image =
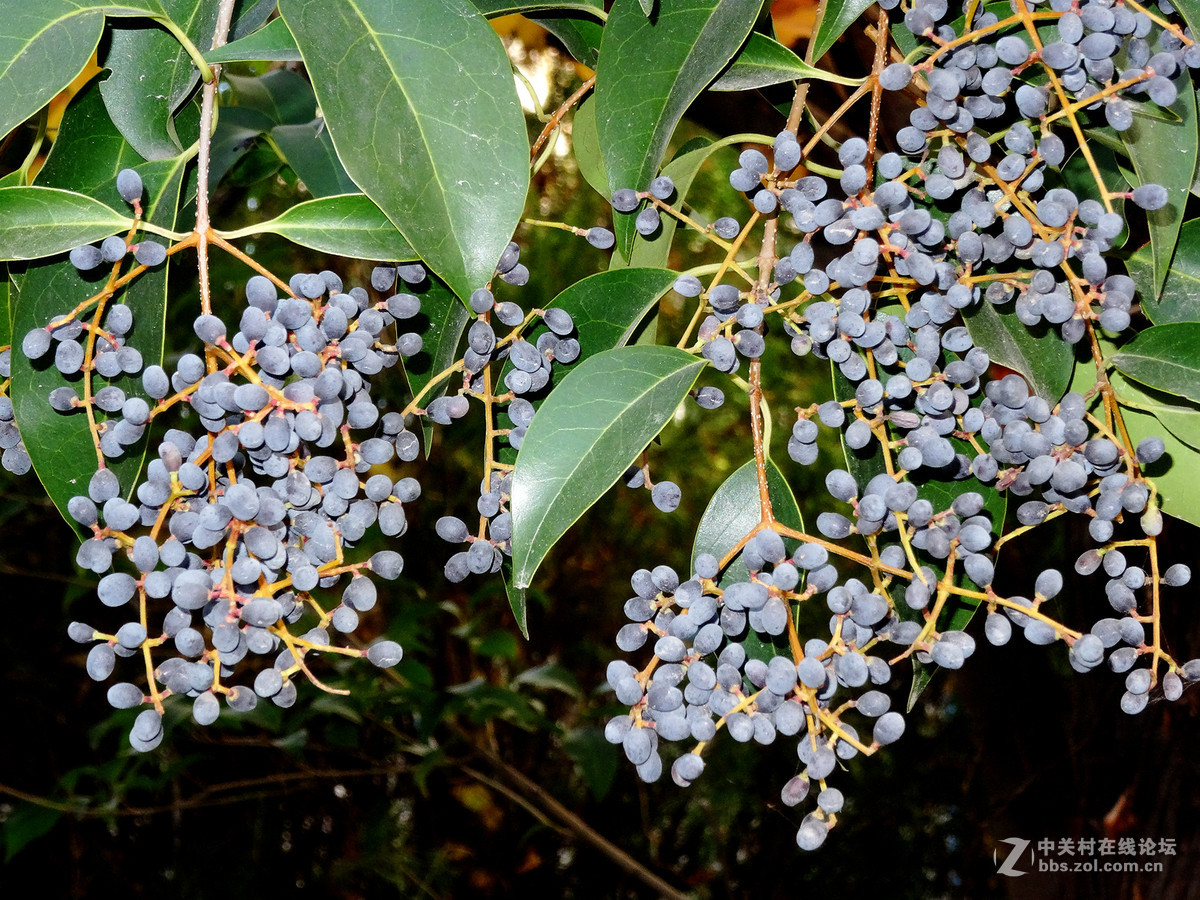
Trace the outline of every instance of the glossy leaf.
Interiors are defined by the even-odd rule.
[[[630,339],[639,323],[658,303],[674,283],[678,273],[662,268],[632,268],[601,272],[580,280],[557,295],[550,305],[566,310],[573,318],[581,351],[579,361],[601,352],[625,345]],[[554,367],[551,383],[557,385],[579,362],[565,367]],[[530,338],[536,340],[536,331]]]
[[[178,155],[183,148],[190,147],[198,138],[198,124],[176,115],[199,83],[199,70],[177,38],[158,23],[140,20],[110,23],[105,55],[100,64],[111,71],[100,87],[110,115],[132,146],[146,159],[164,159]],[[210,48],[215,34],[219,5],[206,0],[160,0],[166,15],[197,48]],[[254,0],[239,5],[230,31],[234,37],[258,27],[273,10],[273,0]]]
[[[272,233],[314,250],[358,259],[399,261],[415,259],[415,254],[403,237],[370,199],[361,194],[346,194],[312,200],[296,204],[274,219],[223,235],[228,238],[238,238],[261,233]]]
[[[178,135],[172,117],[199,83],[199,70],[175,36],[156,23],[142,20],[111,23],[104,58],[99,63],[110,71],[100,87],[107,109],[124,136],[143,157],[151,160],[173,157],[196,140],[197,134]],[[219,6],[206,0],[160,0],[167,15],[198,49],[211,46],[216,27]],[[259,16],[264,4],[258,3]]]
[[[157,0],[144,0],[121,4],[68,0],[39,0],[6,4],[0,23],[0,110],[0,138],[39,110],[64,88],[84,69],[102,34],[105,15],[120,17],[126,16],[165,15]]]
[[[1142,332],[1112,357],[1112,363],[1127,377],[1152,388],[1194,400],[1200,399],[1200,322],[1186,322],[1154,326]]]
[[[276,18],[261,28],[236,41],[228,43],[214,50],[210,50],[204,54],[205,60],[211,64],[218,63],[260,61],[289,62],[301,62],[301,55],[292,35],[283,19]]]
[[[695,138],[683,147],[672,161],[662,168],[662,174],[671,178],[675,185],[677,205],[685,201],[695,178],[704,162],[715,152],[739,141],[729,138],[713,141],[703,138]],[[656,233],[648,238],[639,234],[635,236],[629,259],[629,265],[659,267],[668,265],[672,244],[680,223],[672,216],[663,215],[660,227]],[[620,259],[614,252],[613,265],[617,265]]]
[[[458,347],[463,333],[470,318],[470,312],[445,284],[434,276],[423,290],[415,292],[421,300],[421,313],[416,321],[399,325],[401,333],[411,330],[421,334],[423,341],[421,353],[402,361],[410,389],[414,396],[423,391],[432,379],[453,364],[458,357]],[[421,401],[424,407],[432,400],[445,394],[450,384],[448,378],[434,387]],[[423,419],[424,448],[427,457],[431,456],[431,446],[434,427],[427,419]]]
[[[1179,115],[1180,121],[1172,123],[1137,112],[1133,117],[1133,125],[1123,134],[1129,157],[1141,183],[1158,183],[1168,191],[1168,203],[1163,208],[1146,212],[1153,266],[1153,296],[1158,296],[1166,280],[1178,239],[1200,152],[1200,136],[1197,131],[1196,93],[1190,89],[1182,89],[1171,110]]]
[[[634,346],[607,351],[579,364],[543,403],[527,432],[514,469],[511,498],[514,586],[528,587],[540,562],[569,527],[606,492],[665,425],[694,382],[705,362],[675,348]]]
[[[848,78],[807,64],[791,50],[768,36],[752,31],[747,42],[729,66],[709,88],[716,91],[734,91],[751,90],[800,79],[811,79],[856,86],[863,83],[865,79]]]
[[[827,0],[822,18],[815,24],[810,42],[813,48],[811,58],[818,62],[829,50],[837,40],[872,4],[873,0]]]
[[[340,159],[355,182],[393,221],[424,260],[462,298],[489,281],[522,212],[529,179],[528,136],[508,57],[498,35],[466,0],[447,0],[433,4],[419,0],[367,0],[351,5],[338,0],[283,0],[279,7],[300,48]],[[345,48],[341,53],[329,53],[330,46]],[[364,102],[364,90],[370,89],[370,103]]]
[[[525,588],[518,588],[513,584],[511,560],[506,557],[502,564],[501,575],[509,604],[514,616],[514,620],[523,637],[529,639],[527,608],[527,592]]]
[[[726,478],[713,495],[697,527],[691,555],[692,572],[697,557],[708,552],[721,561],[761,520],[760,500],[755,462],[752,458]],[[785,477],[774,462],[768,459],[766,463],[767,484],[774,518],[783,524],[798,531],[804,531],[802,516],[796,499]],[[721,585],[748,580],[749,572],[739,556],[726,567],[721,577]]]
[[[1161,508],[1164,513],[1200,526],[1200,482],[1191,461],[1195,459],[1196,451],[1178,439],[1155,417],[1140,410],[1122,407],[1122,416],[1131,441],[1135,445],[1145,438],[1156,436],[1162,439],[1166,447],[1166,453],[1154,464],[1145,468],[1147,475],[1152,478],[1162,503]]]
[[[5,99],[0,111],[0,135],[6,135],[45,105],[83,69],[102,34],[104,19],[102,12],[91,10],[66,18],[46,28],[46,15],[30,3],[25,11],[13,17],[6,16],[0,31],[0,95]]]
[[[1182,225],[1176,250],[1160,292],[1155,290],[1153,252],[1149,243],[1138,249],[1127,261],[1127,268],[1138,287],[1138,297],[1144,314],[1155,324],[1200,321],[1200,219],[1194,219]]]
[[[678,273],[660,268],[612,269],[584,278],[562,291],[548,306],[562,308],[571,315],[580,347],[580,356],[570,365],[557,365],[551,368],[550,389],[557,385],[585,360],[599,353],[629,344],[674,282]],[[507,445],[499,449],[499,460],[509,465],[516,461],[516,451]],[[528,341],[535,343],[541,335],[550,329],[540,322],[528,335]],[[498,379],[501,384],[513,366],[507,360]],[[531,401],[537,409],[544,401],[538,397],[531,397]]]
[[[1178,0],[1172,4],[1185,21],[1194,34],[1200,26],[1200,0]]]
[[[608,178],[609,193],[619,188],[645,189],[656,172],[672,133],[689,105],[733,57],[747,37],[762,6],[761,0],[673,0],[650,20],[633,0],[617,0],[610,12],[603,39],[596,77],[596,124]],[[630,253],[634,231],[632,215],[617,218],[618,245],[624,254]]]
[[[0,259],[9,260],[42,258],[103,238],[128,228],[132,220],[131,215],[124,215],[100,202],[79,193],[40,186],[14,186],[0,189]]]
[[[1067,390],[1073,368],[1073,349],[1053,330],[1043,325],[1031,330],[1010,313],[997,311],[993,305],[984,300],[971,307],[964,320],[975,345],[987,351],[993,362],[999,363],[1023,375],[1037,395],[1054,405]]]
[[[190,157],[143,162],[110,121],[94,79],[66,110],[57,139],[38,177],[45,185],[116,199],[115,174],[124,167],[136,167],[145,185],[144,207],[147,220],[168,229],[176,228],[176,212]],[[43,359],[36,368],[22,354],[14,354],[11,397],[35,471],[58,509],[66,516],[66,502],[81,491],[95,469],[96,456],[86,419],[81,411],[65,416],[51,409],[46,399],[50,390],[67,384],[79,390],[78,376],[67,380]],[[61,256],[27,265],[21,280],[21,293],[15,310],[14,333],[24,335],[31,328],[40,327],[100,290],[107,267],[84,276]],[[130,339],[141,352],[145,366],[158,363],[162,358],[168,265],[143,273],[118,298],[135,313]],[[112,465],[126,494],[131,495],[146,446],[145,440]],[[116,381],[128,394],[140,394],[139,381],[127,376]]]
[[[1120,404],[1154,416],[1178,439],[1194,448],[1200,449],[1200,404],[1147,388],[1123,377],[1119,371],[1111,371],[1108,376]]]
[[[328,130],[324,126],[323,120],[318,118],[309,123],[277,126],[269,131],[269,138],[278,150],[281,156],[291,167],[310,194],[317,198],[350,193],[358,193],[358,188],[350,178],[338,157]],[[389,221],[388,229],[394,232],[394,228]]]

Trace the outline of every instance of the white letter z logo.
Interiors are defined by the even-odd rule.
[[[1007,838],[1000,842],[1012,844],[1013,849],[999,866],[997,870],[999,874],[1016,877],[1027,873],[1015,868],[1014,864],[1024,852],[1031,842],[1020,838]],[[993,850],[993,861],[997,862],[997,852]]]

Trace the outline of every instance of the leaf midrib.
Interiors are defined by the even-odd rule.
[[[623,415],[638,401],[650,393],[667,379],[684,373],[693,367],[699,368],[706,364],[702,361],[697,361],[660,378],[624,405],[624,409],[618,416]],[[566,472],[565,476],[560,479],[551,480],[547,479],[536,482],[537,485],[554,484],[562,485],[567,483],[582,466],[584,462],[593,458],[599,437],[592,444],[588,451],[579,458],[574,466]],[[618,419],[614,418],[604,429],[590,429],[586,427],[567,429],[559,428],[548,434],[543,443],[549,441],[551,435],[556,435],[566,431],[580,431],[584,430],[593,431],[601,435],[611,430]],[[547,516],[542,516],[527,545],[532,548],[546,523]],[[530,555],[527,550],[521,563],[521,580],[527,580],[525,570]],[[627,371],[634,371],[647,376],[656,377],[654,373],[627,367]],[[611,485],[610,483],[596,495],[601,496]],[[528,444],[527,440],[522,446],[522,450]],[[580,516],[576,516],[573,521],[577,521]],[[601,357],[592,357],[596,359]]]

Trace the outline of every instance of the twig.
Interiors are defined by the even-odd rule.
[[[531,161],[537,160],[539,153],[551,135],[559,126],[564,116],[596,84],[594,75],[586,81],[552,114],[533,145],[531,151]]]

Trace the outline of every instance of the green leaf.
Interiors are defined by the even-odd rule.
[[[607,203],[611,195],[609,184],[596,123],[596,107],[594,97],[589,96],[577,108],[573,118],[572,127],[573,148],[580,172],[589,185],[599,193]]]
[[[553,12],[564,11],[585,13],[603,19],[605,15],[602,3],[588,0],[565,0],[565,2],[554,2],[554,0],[503,0],[471,0],[473,6],[483,15],[490,18],[513,14],[523,14],[538,11],[548,11]]]
[[[236,41],[231,42],[219,48],[205,52],[204,57],[209,64],[233,62],[267,61],[284,62],[301,62],[300,52],[284,20],[278,18],[269,22],[263,27]]]
[[[610,12],[603,39],[596,77],[596,124],[608,178],[608,194],[619,188],[645,189],[656,172],[675,127],[690,104],[732,58],[747,37],[762,6],[762,0],[673,0],[653,19],[648,19],[632,0],[617,0]],[[626,256],[630,253],[634,231],[632,214],[616,217],[618,246]]]
[[[1103,203],[1108,192],[1119,193],[1131,190],[1127,169],[1118,162],[1116,152],[1125,153],[1125,147],[1121,135],[1111,128],[1094,128],[1083,130],[1091,153],[1104,182],[1103,186],[1097,186],[1096,180],[1083,154],[1076,149],[1069,156],[1058,172],[1063,186],[1073,191],[1080,200],[1091,199]],[[1130,234],[1127,222],[1113,241],[1113,250],[1124,246]],[[1110,201],[1114,211],[1125,220],[1126,199],[1113,197]]]
[[[594,69],[598,63],[600,46],[603,33],[603,25],[591,17],[579,14],[552,12],[554,13],[532,14],[526,16],[560,40],[570,55],[585,66]]]
[[[257,139],[272,127],[272,122],[265,114],[249,107],[228,106],[221,109],[214,133],[210,150],[209,185],[218,185],[227,173],[257,145]]]
[[[340,158],[354,181],[392,220],[423,259],[463,299],[490,280],[522,212],[529,179],[529,140],[508,57],[498,35],[466,0],[362,0],[354,5],[335,0],[283,0],[279,7],[300,48]],[[329,47],[346,48],[330,54]]]
[[[98,44],[103,30],[104,14],[93,9],[48,23],[48,13],[37,4],[23,4],[21,9],[9,10],[0,31],[0,94],[4,99],[0,112],[0,136],[6,135],[40,109],[81,72]]]
[[[72,81],[86,66],[101,37],[105,15],[118,16],[166,15],[156,0],[146,0],[142,3],[116,4],[68,0],[7,3],[0,24],[0,110],[0,137],[6,136],[10,131],[39,110]]]
[[[610,789],[619,767],[619,755],[616,747],[608,742],[602,729],[592,727],[575,729],[567,733],[563,739],[563,747],[567,754],[577,766],[581,777],[594,797],[602,801]]]
[[[197,139],[197,134],[178,135],[173,117],[199,83],[199,70],[177,38],[157,22],[135,21],[110,23],[107,51],[100,64],[111,71],[100,87],[111,117],[131,145],[147,160],[171,158]],[[219,6],[206,0],[161,0],[166,16],[185,34],[196,48],[211,47],[216,28]],[[262,4],[250,11],[250,18],[263,15]]]
[[[1170,268],[1200,152],[1200,135],[1197,131],[1196,92],[1185,86],[1170,109],[1181,117],[1179,122],[1166,121],[1137,112],[1133,118],[1133,124],[1123,135],[1129,157],[1141,183],[1158,183],[1167,190],[1168,202],[1163,208],[1146,212],[1153,266],[1153,290],[1150,296],[1157,297],[1162,289]]]
[[[1159,461],[1146,468],[1146,474],[1152,478],[1162,503],[1161,508],[1164,513],[1200,526],[1200,480],[1196,476],[1194,462],[1197,451],[1180,441],[1157,418],[1142,411],[1122,406],[1122,416],[1131,441],[1135,445],[1146,437],[1157,436],[1165,442],[1166,454]]]
[[[720,560],[761,522],[760,500],[755,462],[752,458],[726,478],[713,495],[698,524],[691,554],[691,567],[694,572],[697,557],[708,552]],[[766,461],[767,486],[774,517],[783,524],[798,531],[804,531],[802,516],[795,497],[783,474],[771,459]],[[749,573],[739,556],[722,572],[721,585],[749,580]]]
[[[713,495],[698,525],[691,555],[691,570],[694,571],[696,558],[703,553],[710,553],[720,561],[762,520],[755,460],[751,459],[726,478]],[[767,485],[773,514],[777,521],[797,531],[804,532],[803,520],[795,497],[783,474],[771,459],[765,461]],[[786,635],[762,635],[749,628],[741,644],[748,657],[765,661],[776,655],[791,655]],[[749,580],[749,572],[740,554],[722,571],[719,582],[721,588]],[[790,538],[785,540],[785,548],[792,553],[797,543]]]
[[[1142,310],[1152,322],[1159,325],[1177,322],[1200,322],[1200,218],[1183,223],[1180,231],[1178,245],[1160,292],[1155,289],[1153,255],[1153,249],[1149,243],[1140,248],[1128,259],[1126,264],[1130,275],[1137,285]]]
[[[421,301],[421,313],[416,320],[403,325],[401,332],[411,330],[422,334],[423,344],[421,352],[402,362],[410,389],[415,397],[435,378],[453,364],[459,355],[457,351],[464,330],[471,316],[464,304],[437,277],[432,277],[424,291],[417,291]],[[425,455],[430,458],[434,428],[427,418],[422,418]],[[449,384],[449,378],[432,389],[422,400],[424,407],[435,398],[445,394]]]
[[[324,126],[324,121],[318,118],[308,123],[277,126],[270,130],[269,137],[281,156],[292,168],[309,193],[318,198],[358,192],[358,188],[350,178],[338,157],[328,130]],[[389,221],[387,228],[394,231],[394,227]]]
[[[277,234],[299,245],[323,252],[357,259],[398,261],[415,259],[416,255],[403,237],[370,199],[361,194],[347,194],[317,199],[296,204],[274,219],[222,235],[229,240],[262,233]]]
[[[993,362],[1001,364],[1023,375],[1030,384],[1035,393],[1053,406],[1067,390],[1073,369],[1073,349],[1052,329],[1041,324],[1032,330],[1017,320],[1015,316],[998,312],[990,302],[983,300],[967,311],[965,322],[975,345],[987,351]]]
[[[628,344],[651,310],[656,308],[677,277],[675,272],[659,268],[633,268],[604,271],[580,280],[557,295],[549,306],[560,308],[571,314],[581,354],[570,366],[552,366],[550,382],[551,389],[561,382],[583,361],[597,354]],[[510,464],[515,461],[516,453],[511,447],[501,447],[500,461]],[[535,343],[541,334],[549,330],[542,322],[526,336],[528,340]],[[501,384],[513,366],[507,360],[499,377]],[[535,408],[539,408],[543,400],[531,398]]]
[[[174,230],[181,189],[191,159],[186,154],[171,160],[144,162],[122,138],[108,116],[95,81],[90,82],[65,112],[58,137],[38,178],[47,185],[97,196],[118,197],[114,183],[119,169],[135,166],[145,185],[144,206],[146,221]],[[65,385],[79,389],[79,379],[67,380],[43,359],[36,370],[22,354],[13,354],[11,394],[23,437],[35,470],[53,502],[70,524],[76,527],[66,514],[66,502],[84,489],[97,464],[87,421],[81,411],[65,416],[51,409],[46,399],[51,389]],[[22,291],[15,310],[14,333],[24,335],[31,328],[40,327],[99,291],[105,272],[82,274],[60,257],[27,265],[21,283]],[[131,307],[135,323],[129,339],[142,353],[144,365],[158,364],[162,357],[169,263],[140,276],[115,299]],[[138,445],[126,448],[126,455],[111,465],[127,495],[131,495],[148,441],[148,436]],[[129,395],[140,394],[140,380],[126,376],[116,381]]]
[[[582,698],[582,693],[577,678],[570,670],[560,665],[548,662],[528,669],[518,674],[511,682],[511,686],[515,688],[524,685],[542,689],[555,690],[576,698]]]
[[[52,255],[108,236],[127,229],[133,219],[83,194],[39,186],[0,187],[0,260],[35,259]]]
[[[5,850],[5,862],[8,862],[27,845],[50,831],[63,816],[63,811],[32,803],[21,803],[9,812],[3,824],[3,834]]]
[[[865,80],[844,77],[807,64],[791,50],[768,36],[752,31],[747,42],[730,65],[711,86],[709,90],[722,91],[752,90],[773,85],[807,78],[854,86],[862,84]]]
[[[821,19],[815,25],[810,41],[812,48],[811,58],[818,62],[829,50],[837,40],[872,4],[873,0],[827,0]]]
[[[514,584],[519,588],[528,587],[540,562],[569,527],[608,490],[665,425],[694,382],[705,362],[672,347],[637,346],[614,349],[581,362],[545,400],[530,426],[519,453],[513,475],[511,499]]]
[[[1133,447],[1151,435],[1160,437],[1166,446],[1166,454],[1152,465],[1143,468],[1144,474],[1152,478],[1162,500],[1162,512],[1200,526],[1200,479],[1196,478],[1193,462],[1197,451],[1174,434],[1168,425],[1143,407],[1154,404],[1155,393],[1125,379],[1119,371],[1111,371],[1109,377],[1121,405],[1121,414]],[[1071,390],[1085,394],[1095,385],[1096,368],[1089,354],[1077,364]],[[1101,335],[1101,351],[1108,362],[1113,354],[1113,343]],[[1090,413],[1102,414],[1098,391],[1090,401]],[[1176,399],[1166,394],[1168,402]]]
[[[511,562],[506,558],[502,565],[502,579],[505,589],[507,598],[514,615],[514,619],[523,637],[528,641],[529,635],[527,616],[527,605],[526,590],[522,588],[517,588],[513,585]]]
[[[1111,371],[1108,376],[1120,404],[1154,416],[1177,438],[1192,447],[1200,449],[1200,404],[1192,403],[1177,397],[1155,391],[1124,378],[1119,371]]]
[[[598,353],[625,345],[648,312],[655,308],[677,278],[677,273],[663,268],[630,268],[601,272],[580,280],[557,295],[550,305],[563,309],[572,315],[581,349],[579,360],[571,366],[554,369],[550,383],[557,384],[571,371],[578,363]],[[537,340],[535,332],[529,339]]]
[[[263,113],[274,125],[305,124],[317,117],[317,101],[311,85],[297,73],[287,69],[275,69],[261,76],[254,77],[225,74],[222,78],[229,83],[232,102],[240,107],[247,107]]]
[[[682,205],[702,165],[712,154],[725,147],[738,142],[738,136],[724,138],[714,142],[702,137],[689,141],[663,169],[662,174],[670,177],[675,184],[677,203]],[[673,239],[679,227],[679,221],[674,216],[663,216],[661,226],[650,238],[636,234],[627,265],[643,267],[663,267],[668,265]],[[611,265],[616,268],[622,261],[614,252]]]
[[[1200,26],[1200,0],[1180,0],[1172,4],[1185,21],[1194,34]]]
[[[1200,322],[1184,322],[1154,326],[1140,333],[1113,356],[1111,362],[1128,377],[1150,387],[1193,400],[1200,399]]]

